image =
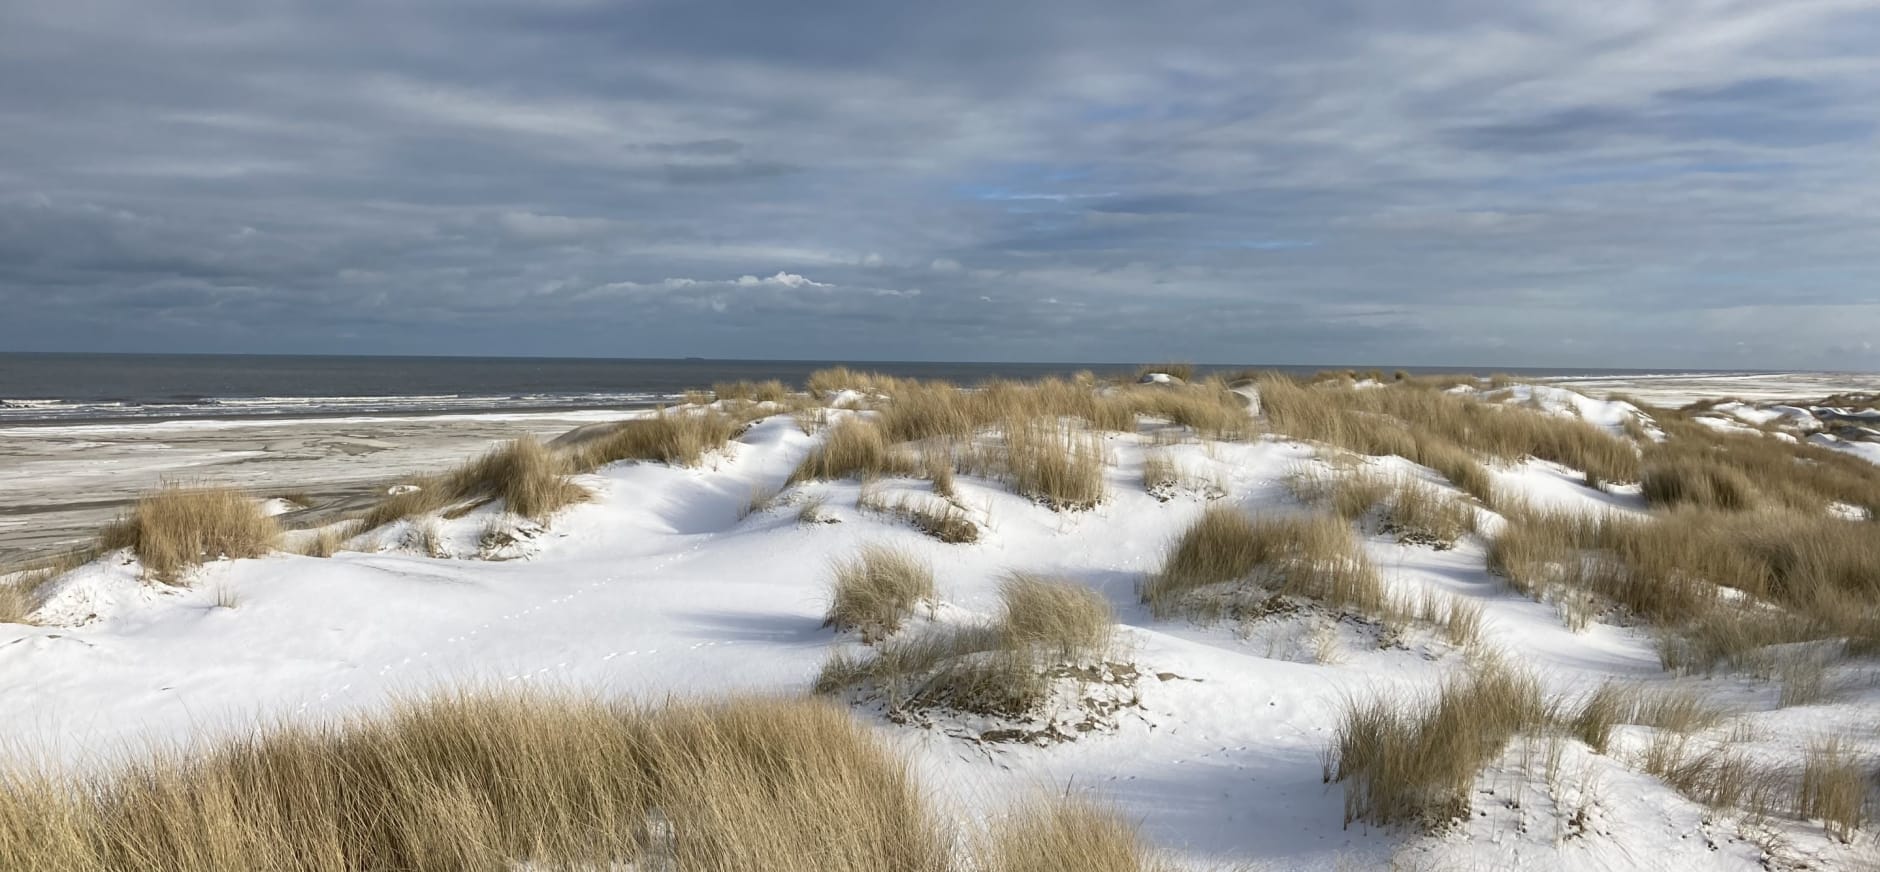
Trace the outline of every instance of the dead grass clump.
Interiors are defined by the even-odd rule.
[[[696,466],[706,453],[719,448],[736,436],[744,421],[719,411],[671,411],[661,408],[654,416],[623,421],[602,434],[570,447],[572,468],[582,471],[590,471],[614,462],[632,460],[659,462],[677,466]]]
[[[908,552],[883,545],[872,545],[864,548],[856,559],[836,563],[830,603],[824,624],[842,630],[853,628],[861,631],[865,639],[879,638],[894,633],[917,603],[935,596],[932,570],[925,562]]]
[[[1040,708],[1052,688],[1047,671],[1052,665],[1100,659],[1106,651],[1115,620],[1100,595],[1073,583],[1014,573],[1000,588],[1003,609],[998,620],[988,625],[951,626],[885,642],[868,658],[839,652],[826,663],[815,683],[816,693],[837,693],[859,685],[872,686],[884,696],[891,711],[938,709],[1020,719]]]
[[[1463,536],[1476,531],[1477,517],[1474,508],[1424,482],[1406,478],[1393,482],[1382,530],[1397,536],[1400,542],[1428,545],[1441,549],[1451,547]]]
[[[859,685],[872,686],[883,694],[890,711],[915,711],[938,708],[978,714],[1021,717],[1037,708],[1048,695],[1049,683],[1030,651],[1010,645],[1008,636],[998,626],[966,626],[890,640],[880,645],[871,657],[862,658],[839,651],[826,662],[813,685],[818,694],[834,694]]]
[[[1323,505],[1342,518],[1349,520],[1362,520],[1376,514],[1380,530],[1397,536],[1401,543],[1428,545],[1441,549],[1452,547],[1461,537],[1476,530],[1477,520],[1473,507],[1444,493],[1432,485],[1409,476],[1387,477],[1363,470],[1328,477],[1310,474],[1295,480],[1295,492],[1310,501]]]
[[[779,380],[773,379],[761,382],[739,381],[735,382],[717,383],[712,386],[712,392],[718,400],[736,400],[758,402],[785,402],[791,397],[790,389]]]
[[[1262,409],[1275,431],[1299,438],[1317,440],[1371,455],[1398,455],[1436,468],[1439,464],[1425,461],[1421,452],[1446,444],[1509,462],[1532,456],[1582,470],[1602,481],[1633,481],[1638,479],[1638,447],[1577,417],[1552,414],[1535,409],[1486,402],[1472,397],[1412,387],[1407,383],[1358,390],[1340,381],[1304,384],[1290,378],[1268,374],[1258,380]],[[1488,483],[1466,470],[1458,484],[1480,498],[1488,499]]]
[[[1743,666],[1745,656],[1768,645],[1831,638],[1845,639],[1856,652],[1880,641],[1880,625],[1869,605],[1880,595],[1880,579],[1870,568],[1880,564],[1880,537],[1873,536],[1871,522],[1850,521],[1772,506],[1754,511],[1682,508],[1645,519],[1555,512],[1511,511],[1509,524],[1490,548],[1490,568],[1536,597],[1557,586],[1587,591],[1659,626],[1667,638],[1661,650],[1668,667],[1701,670],[1721,661]]]
[[[1795,806],[1796,813],[1803,819],[1823,821],[1829,833],[1844,842],[1851,842],[1854,833],[1867,823],[1872,775],[1856,753],[1837,735],[1811,744],[1807,752]]]
[[[31,616],[43,603],[51,585],[66,574],[96,559],[101,553],[99,546],[94,544],[70,549],[17,566],[0,569],[0,623],[30,624]]]
[[[1880,517],[1880,467],[1847,453],[1804,442],[1791,443],[1761,434],[1717,431],[1693,422],[1688,415],[1658,411],[1657,416],[1669,439],[1651,448],[1647,459],[1675,463],[1709,463],[1730,469],[1750,482],[1750,491],[1764,503],[1772,503],[1809,514],[1821,514],[1829,503],[1838,502],[1866,509],[1870,517]]]
[[[963,510],[952,504],[942,501],[937,503],[904,499],[895,506],[893,513],[905,519],[917,529],[936,540],[949,544],[968,544],[978,541],[980,534],[979,526],[972,521]]]
[[[516,696],[447,696],[402,706],[390,714],[316,728],[274,728],[202,749],[158,755],[105,776],[8,777],[0,785],[0,860],[5,868],[57,870],[126,869],[208,872],[266,869],[317,872],[393,869],[607,868],[905,870],[943,872],[953,867],[949,829],[925,803],[909,770],[871,732],[838,709],[816,703],[753,699],[634,710],[581,699]]]
[[[1475,774],[1518,733],[1544,725],[1551,716],[1536,679],[1491,661],[1463,677],[1447,680],[1430,700],[1385,696],[1348,702],[1326,761],[1325,781],[1345,784],[1345,822],[1364,820],[1379,824],[1414,820],[1431,826],[1467,815]]]
[[[1415,440],[1415,461],[1434,470],[1449,479],[1456,487],[1490,507],[1497,505],[1494,476],[1473,454],[1451,443],[1429,438]]]
[[[1018,572],[1010,574],[999,586],[1004,610],[1000,623],[1013,645],[1041,645],[1063,660],[1074,660],[1098,654],[1107,647],[1115,625],[1115,617],[1107,600],[1094,590],[1071,581]]]
[[[791,484],[815,480],[831,480],[851,477],[866,478],[893,472],[908,471],[909,464],[895,453],[879,427],[873,422],[861,417],[848,417],[830,429],[824,441],[813,449],[793,472],[789,480]]]
[[[1333,515],[1249,517],[1234,509],[1219,505],[1208,508],[1174,543],[1161,571],[1145,582],[1142,596],[1159,618],[1181,613],[1196,617],[1235,616],[1260,613],[1273,596],[1294,595],[1314,600],[1336,609],[1348,609],[1365,615],[1382,615],[1386,604],[1381,582],[1343,521]]]
[[[322,527],[306,540],[300,552],[305,556],[320,558],[330,558],[341,549],[345,542],[357,533],[356,523],[346,522],[341,524]]]
[[[1704,742],[1702,750],[1697,750],[1690,736],[1663,729],[1653,736],[1638,764],[1645,772],[1660,778],[1677,791],[1709,807],[1719,809],[1742,809],[1758,817],[1765,816],[1782,806],[1787,780],[1781,771],[1756,764],[1740,751]]]
[[[1150,450],[1144,456],[1142,479],[1145,490],[1149,493],[1163,499],[1177,487],[1180,481],[1180,473],[1175,461],[1163,450]]]
[[[1609,746],[1612,730],[1620,724],[1635,724],[1683,735],[1717,726],[1723,722],[1725,713],[1696,692],[1686,689],[1652,692],[1636,685],[1607,682],[1586,697],[1565,722],[1571,734],[1583,741],[1597,753],[1605,753]]]
[[[1004,428],[1007,466],[1014,491],[1057,510],[1080,510],[1092,508],[1103,500],[1105,493],[1103,472],[1104,458],[1101,442],[1094,436],[1080,433],[1056,421],[1031,420],[1007,422]]]
[[[1203,438],[1226,441],[1247,439],[1254,432],[1254,423],[1246,404],[1239,395],[1217,385],[1190,385],[1173,387],[1153,386],[1134,389],[1128,393],[1137,413],[1165,419],[1193,430]]]
[[[176,583],[185,571],[210,559],[258,557],[276,549],[282,534],[278,524],[244,493],[226,488],[167,485],[140,498],[129,516],[108,526],[100,534],[99,547],[106,550],[130,548],[149,575],[164,583]]]
[[[923,474],[931,482],[934,494],[949,501],[958,497],[954,482],[954,457],[950,444],[925,449],[922,454]]]
[[[1648,504],[1660,507],[1692,506],[1726,510],[1740,510],[1750,508],[1755,502],[1755,486],[1742,472],[1714,461],[1685,457],[1677,459],[1658,459],[1646,464],[1641,474],[1642,492]]]
[[[1003,818],[976,847],[974,868],[986,872],[1167,872],[1173,868],[1154,856],[1135,831],[1115,813],[1079,800],[1042,798],[1026,804]]]
[[[881,429],[890,442],[895,443],[933,438],[970,439],[986,421],[983,400],[948,383],[901,380],[892,384],[886,402],[879,407]]]
[[[566,478],[570,468],[566,458],[548,448],[532,436],[524,436],[493,449],[448,476],[445,489],[457,499],[485,496],[502,500],[508,512],[539,521],[545,520],[562,509],[590,498],[588,491]]]

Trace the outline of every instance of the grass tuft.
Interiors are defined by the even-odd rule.
[[[157,755],[101,776],[12,775],[0,778],[0,868],[53,870],[130,869],[205,872],[269,869],[327,872],[406,869],[621,868],[711,870],[786,869],[941,872],[957,869],[950,827],[925,802],[907,766],[874,733],[837,708],[815,703],[751,698],[635,709],[570,697],[458,695],[402,705],[390,713],[314,728],[272,728],[205,747]]]
[[[1274,595],[1299,595],[1336,608],[1378,615],[1386,605],[1381,582],[1342,520],[1333,515],[1249,517],[1231,507],[1212,505],[1174,542],[1161,571],[1146,581],[1142,596],[1159,618],[1179,613],[1197,617],[1259,613],[1263,604]]]
[[[1017,571],[1007,576],[999,586],[1004,610],[1000,623],[1012,645],[1039,645],[1061,659],[1074,659],[1101,651],[1108,646],[1115,624],[1115,616],[1107,600],[1094,590],[1071,581]]]
[[[129,516],[106,527],[100,534],[98,546],[106,550],[130,548],[149,575],[165,583],[177,583],[186,571],[210,559],[259,557],[276,549],[282,534],[278,524],[245,494],[231,489],[167,485],[140,498]]]
[[[1379,824],[1414,821],[1433,826],[1468,815],[1474,775],[1518,733],[1544,724],[1551,715],[1535,678],[1490,661],[1463,677],[1448,680],[1427,700],[1386,696],[1348,702],[1326,761],[1325,781],[1345,784],[1345,823],[1361,820]]]
[[[920,601],[934,599],[935,591],[931,567],[911,553],[883,545],[871,545],[864,548],[856,559],[836,563],[830,603],[824,624],[840,630],[858,629],[866,639],[885,637],[899,629],[904,619]]]

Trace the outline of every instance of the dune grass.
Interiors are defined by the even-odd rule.
[[[1756,487],[1744,473],[1717,460],[1684,456],[1686,457],[1653,459],[1644,466],[1641,479],[1642,493],[1649,505],[1668,508],[1683,506],[1727,510],[1748,509],[1756,503]]]
[[[707,452],[723,447],[746,422],[740,417],[717,411],[675,411],[660,409],[655,415],[622,422],[599,435],[569,448],[570,464],[574,470],[589,471],[614,462],[625,460],[653,461],[678,466],[696,466]]]
[[[720,401],[786,402],[791,398],[790,388],[779,380],[772,379],[760,382],[743,381],[715,383],[712,387],[712,394]]]
[[[1724,721],[1725,713],[1693,690],[1649,691],[1639,686],[1608,681],[1562,714],[1564,724],[1570,734],[1582,741],[1597,753],[1607,753],[1614,727],[1624,724],[1642,725],[1683,735],[1716,726]]]
[[[892,710],[940,709],[1013,718],[1023,717],[1037,710],[1050,693],[1049,667],[1060,664],[1090,664],[1107,655],[1115,618],[1099,594],[1069,581],[1021,573],[1009,576],[1000,589],[1002,608],[998,619],[989,624],[944,626],[884,642],[870,656],[838,651],[826,663],[813,685],[816,693],[829,694],[868,684],[882,692]]]
[[[1010,573],[1000,584],[1000,596],[1003,608],[1000,624],[1011,646],[1040,645],[1060,659],[1072,659],[1107,648],[1117,621],[1108,601],[1091,588],[1070,581],[1022,572]]]
[[[886,474],[912,473],[913,465],[909,458],[892,447],[881,427],[867,418],[853,416],[844,419],[830,428],[825,439],[811,451],[792,473],[789,480],[791,484],[808,481],[850,478],[870,478]]]
[[[1023,420],[1008,420],[1002,428],[1006,449],[1006,467],[1014,492],[1057,510],[1084,510],[1094,507],[1105,498],[1104,457],[1101,442],[1094,436],[1079,432],[1056,421],[1034,418]]]
[[[1294,491],[1302,498],[1325,507],[1345,520],[1358,521],[1375,518],[1381,532],[1396,535],[1402,543],[1430,545],[1442,549],[1452,547],[1462,536],[1476,531],[1477,519],[1475,510],[1464,501],[1454,498],[1432,485],[1407,475],[1389,476],[1363,469],[1339,474],[1307,471],[1294,477]]]
[[[879,544],[866,546],[857,557],[835,564],[830,599],[824,625],[840,630],[857,629],[868,639],[884,637],[897,631],[918,602],[936,597],[931,566],[910,552]]]
[[[1257,380],[1263,410],[1274,431],[1293,437],[1320,441],[1369,455],[1397,455],[1442,471],[1467,491],[1485,501],[1492,500],[1492,484],[1471,467],[1458,461],[1454,449],[1509,462],[1532,456],[1580,470],[1602,481],[1624,482],[1639,480],[1639,450],[1629,441],[1610,434],[1578,418],[1551,414],[1534,409],[1486,402],[1430,389],[1414,379],[1377,388],[1355,389],[1337,382],[1306,385],[1288,377],[1268,374]]]
[[[1844,842],[1851,842],[1855,832],[1863,827],[1869,819],[1875,773],[1839,736],[1830,736],[1810,744],[1805,758],[1803,771],[1796,795],[1795,812],[1802,819],[1823,821],[1830,835]]]
[[[836,708],[809,702],[748,698],[637,709],[572,697],[458,695],[405,704],[390,713],[315,728],[275,727],[201,748],[163,753],[96,776],[14,774],[0,781],[0,867],[55,872],[130,868],[160,872],[246,872],[259,869],[349,872],[353,870],[561,868],[673,868],[693,870],[949,870],[957,868],[951,827],[924,800],[904,762],[886,750],[873,733]]]
[[[1141,596],[1159,618],[1179,614],[1203,618],[1260,614],[1272,596],[1293,595],[1315,600],[1335,609],[1347,609],[1363,614],[1381,614],[1387,605],[1379,576],[1363,554],[1344,521],[1334,515],[1250,517],[1228,506],[1211,505],[1174,543],[1161,570],[1146,581]]]
[[[542,522],[563,508],[590,499],[589,493],[566,477],[580,465],[570,457],[546,446],[533,436],[526,435],[501,444],[446,474],[418,477],[404,483],[414,489],[387,496],[365,512],[360,521],[366,531],[399,520],[437,512],[469,502],[476,503],[502,500],[508,512]]]
[[[146,574],[165,583],[178,583],[189,569],[212,559],[258,557],[278,548],[282,529],[245,493],[226,488],[166,485],[140,498],[129,515],[107,526],[99,535],[98,546],[104,550],[128,548],[136,555]]]
[[[1115,812],[1087,802],[1063,798],[1040,798],[1026,803],[999,820],[991,832],[977,844],[975,869],[981,872],[1173,872],[1174,867],[1157,857]]]
[[[1850,521],[1778,507],[1745,511],[1686,507],[1645,518],[1524,510],[1511,511],[1510,522],[1490,546],[1489,566],[1517,588],[1538,596],[1556,588],[1589,591],[1629,613],[1658,625],[1668,641],[1661,648],[1668,667],[1701,670],[1721,661],[1741,665],[1744,655],[1772,644],[1823,638],[1845,638],[1854,651],[1880,650],[1880,620],[1868,605],[1880,596],[1880,578],[1871,569],[1880,563],[1880,541],[1870,522]]]
[[[1430,698],[1385,695],[1348,701],[1327,756],[1325,781],[1345,785],[1345,822],[1419,822],[1431,826],[1467,815],[1476,772],[1497,756],[1516,734],[1545,725],[1552,715],[1536,679],[1492,660],[1463,676],[1446,680]]]

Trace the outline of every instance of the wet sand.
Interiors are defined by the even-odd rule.
[[[138,494],[167,481],[237,486],[264,497],[291,495],[312,500],[312,518],[372,497],[401,476],[444,469],[487,449],[493,443],[528,433],[547,439],[582,425],[625,417],[628,411],[592,411],[272,420],[261,419],[0,427],[0,567],[87,541],[98,528],[120,514]]]

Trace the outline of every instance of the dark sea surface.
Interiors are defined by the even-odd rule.
[[[972,383],[992,377],[1029,378],[1088,370],[1101,374],[1134,373],[1135,364],[886,362],[534,358],[78,354],[0,353],[0,425],[242,417],[325,417],[346,415],[631,408],[671,401],[686,389],[704,389],[719,381],[779,379],[797,386],[813,371],[839,364],[898,376]],[[1639,370],[1497,368],[1492,371],[1543,377],[1642,374]],[[1201,371],[1253,368],[1307,373],[1335,367],[1248,364],[1197,367]],[[1457,367],[1403,367],[1413,372],[1491,372]]]

